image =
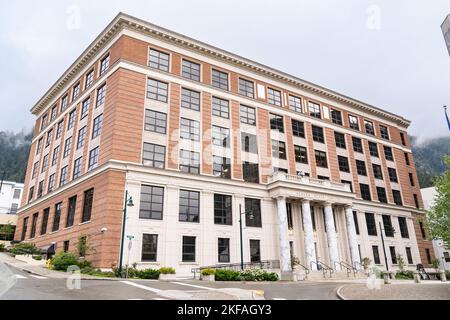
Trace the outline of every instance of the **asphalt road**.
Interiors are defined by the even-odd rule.
[[[311,282],[285,283],[273,283],[208,282],[195,280],[178,280],[174,281],[140,280],[117,281],[111,280],[81,280],[79,289],[68,289],[67,280],[44,277],[37,277],[14,268],[9,268],[16,276],[17,280],[14,286],[2,296],[0,300],[96,300],[100,299],[105,300],[113,299],[120,300],[166,300],[180,298],[194,292],[213,296],[216,288],[238,288],[250,290],[263,290],[266,299],[285,300],[304,300],[317,299],[322,300],[337,299],[336,290],[344,283],[315,283]]]

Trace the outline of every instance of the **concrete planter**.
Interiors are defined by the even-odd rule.
[[[160,274],[159,276],[159,280],[164,281],[171,281],[176,280],[176,274]]]
[[[215,276],[214,274],[212,275],[203,275],[201,276],[201,280],[204,281],[214,282],[215,280]]]

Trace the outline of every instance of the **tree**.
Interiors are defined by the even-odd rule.
[[[446,155],[443,159],[448,169],[443,174],[436,179],[435,184],[436,191],[437,193],[434,199],[435,201],[433,206],[427,213],[428,223],[430,234],[433,239],[442,239],[446,247],[450,242],[450,156]]]

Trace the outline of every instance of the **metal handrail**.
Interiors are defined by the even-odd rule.
[[[315,264],[317,267],[319,272],[321,269],[323,274],[325,277],[328,270],[330,274],[330,279],[331,277],[331,275],[334,271],[334,269],[332,268],[320,261],[311,261],[310,265],[312,270],[312,264]]]
[[[304,265],[300,263],[296,264],[300,266],[305,270],[306,276],[307,278],[307,276],[310,272],[310,269],[309,269]]]
[[[356,272],[356,269],[354,268],[349,264],[343,261],[334,261],[334,266],[336,269],[336,264],[337,264],[343,268],[345,268],[347,271],[347,276],[351,273],[353,272],[355,276]]]

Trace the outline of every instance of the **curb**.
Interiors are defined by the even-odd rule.
[[[347,300],[349,299],[345,298],[341,292],[342,289],[348,285],[346,284],[347,285],[343,285],[338,288],[336,292],[337,297],[341,300]]]
[[[47,275],[42,274],[32,271],[31,271],[25,268],[16,266],[8,262],[3,262],[10,267],[15,268],[27,273],[39,276],[49,276]]]

